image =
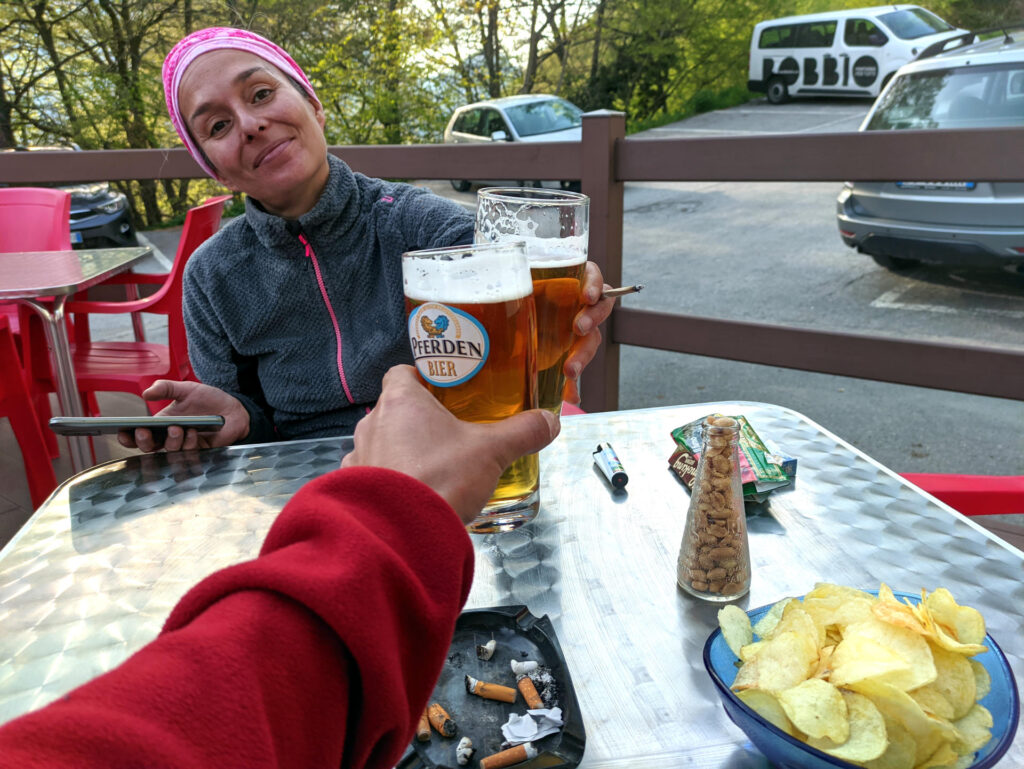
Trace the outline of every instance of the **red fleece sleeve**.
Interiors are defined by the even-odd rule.
[[[472,582],[473,551],[463,525],[448,505],[428,487],[402,474],[370,467],[336,471],[301,488],[274,522],[258,559],[216,572],[191,590],[173,610],[161,635],[118,667],[43,709],[0,727],[0,764],[29,767],[297,767],[392,767],[408,744],[443,663],[458,614],[466,599]]]

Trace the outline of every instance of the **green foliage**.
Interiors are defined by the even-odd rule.
[[[481,98],[522,92],[553,93],[568,97],[586,110],[605,108],[625,110],[630,131],[745,101],[750,34],[756,21],[794,14],[877,5],[875,0],[350,0],[0,0],[0,144],[76,143],[83,148],[141,148],[178,146],[165,112],[160,71],[164,54],[186,33],[206,26],[223,25],[253,29],[283,46],[308,73],[327,111],[327,139],[332,144],[436,142],[455,107]],[[118,183],[131,198],[139,226],[159,226],[219,189],[211,180]],[[954,24],[970,29],[1024,17],[1024,0],[936,0],[925,5]]]

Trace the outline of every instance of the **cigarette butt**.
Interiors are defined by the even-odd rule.
[[[496,641],[493,639],[482,645],[477,645],[476,650],[478,658],[485,661],[490,660],[494,653],[496,648]]]
[[[418,741],[425,742],[430,740],[430,724],[426,710],[425,708],[420,717],[416,732],[416,737]]]
[[[540,697],[533,682],[527,675],[518,680],[517,686],[527,704],[530,709],[538,709],[544,707],[543,702]]]
[[[430,725],[440,734],[445,737],[450,737],[454,736],[456,729],[456,725],[454,721],[440,704],[436,703],[432,703],[427,710],[427,715]]]
[[[514,703],[517,697],[516,689],[497,684],[480,681],[466,674],[465,679],[465,685],[468,692],[479,696],[488,699],[510,703]]]
[[[634,284],[636,285],[631,285],[608,289],[603,292],[601,298],[613,298],[641,291],[645,286],[642,284]]]
[[[482,758],[479,763],[480,769],[502,769],[527,760],[536,757],[538,751],[528,742]]]

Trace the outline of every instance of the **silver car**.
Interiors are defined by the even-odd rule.
[[[449,121],[444,133],[444,143],[535,142],[581,141],[582,136],[582,110],[564,99],[550,95],[525,94],[482,101],[458,108]],[[497,185],[513,183],[524,185],[525,180],[450,180],[456,191],[467,191],[472,183]],[[580,182],[573,180],[557,182],[562,188],[578,190]]]
[[[838,225],[842,241],[890,269],[907,269],[923,262],[961,265],[1014,267],[1024,263],[1024,184],[983,181],[953,182],[908,180],[896,182],[847,182],[837,200]],[[1024,43],[999,38],[904,65],[878,98],[859,130],[932,130],[1024,126]]]

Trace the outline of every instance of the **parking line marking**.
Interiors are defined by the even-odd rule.
[[[894,289],[884,293],[872,302],[870,306],[876,308],[931,312],[946,315],[969,314],[985,314],[1016,319],[1024,319],[1024,311],[989,308],[977,308],[965,313],[958,309],[946,306],[924,303],[911,303],[898,301],[902,295],[912,288],[912,286],[907,286],[900,288]]]

